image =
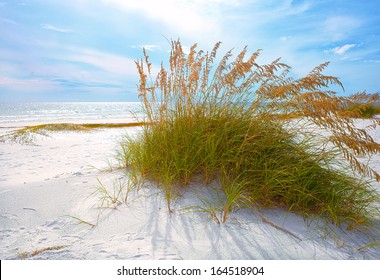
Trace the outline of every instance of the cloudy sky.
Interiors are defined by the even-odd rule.
[[[251,52],[263,48],[260,63],[268,63],[279,57],[293,68],[292,76],[297,77],[303,75],[325,61],[332,61],[325,73],[340,77],[346,91],[342,94],[349,94],[365,90],[372,92],[380,91],[380,0],[183,0],[8,0],[0,0],[0,102],[39,101],[137,101],[136,87],[138,79],[134,63],[142,54],[142,47],[146,48],[150,57],[157,66],[168,58],[170,46],[167,40],[180,38],[185,47],[197,42],[200,49],[210,50],[217,41],[223,41],[222,53],[232,48],[239,52],[246,44]]]

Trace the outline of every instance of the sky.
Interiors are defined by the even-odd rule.
[[[137,85],[139,81],[134,61],[142,57],[142,48],[146,49],[155,67],[168,60],[171,40],[180,39],[185,49],[197,42],[199,50],[211,50],[216,42],[222,41],[221,55],[231,49],[236,54],[247,45],[250,52],[262,49],[259,63],[269,63],[278,58],[292,67],[292,77],[302,77],[319,64],[330,61],[330,65],[324,73],[339,77],[346,90],[336,89],[339,95],[347,95],[366,90],[368,94],[380,91],[380,0],[188,0],[22,0],[0,1],[0,102],[91,101],[138,101]]]

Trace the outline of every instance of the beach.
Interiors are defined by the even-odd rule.
[[[123,201],[105,205],[100,195],[100,186],[107,188],[111,194],[116,186],[129,185],[128,170],[117,168],[116,156],[119,143],[124,135],[137,136],[141,127],[100,129],[84,132],[67,131],[49,132],[48,136],[37,135],[30,144],[6,141],[0,145],[0,259],[47,259],[68,260],[87,259],[91,260],[122,259],[140,260],[179,259],[191,260],[240,259],[299,259],[343,259],[380,259],[380,249],[374,245],[374,233],[339,229],[316,220],[306,220],[301,216],[279,209],[268,209],[258,212],[254,209],[241,209],[232,213],[225,223],[218,224],[209,215],[201,210],[200,196],[217,200],[218,194],[210,187],[206,187],[198,182],[192,182],[188,188],[182,190],[174,202],[172,214],[168,211],[164,195],[153,183],[148,183],[142,188],[123,193]],[[368,163],[379,172],[380,168],[380,155],[375,154]],[[3,125],[0,133],[4,135],[15,129],[10,125]],[[376,141],[380,142],[380,130],[370,132]],[[366,120],[359,120],[358,125],[365,124]],[[379,192],[379,185],[374,182],[374,186]],[[375,225],[379,226],[379,221],[374,221]]]

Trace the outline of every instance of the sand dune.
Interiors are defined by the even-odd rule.
[[[89,133],[63,132],[52,132],[49,137],[36,137],[34,146],[8,142],[0,145],[0,259],[19,259],[24,257],[32,259],[248,259],[380,259],[380,248],[366,245],[374,242],[368,234],[359,232],[347,232],[336,229],[336,235],[329,234],[322,223],[314,222],[308,223],[300,216],[276,209],[268,210],[261,213],[269,223],[264,221],[254,209],[242,209],[232,214],[225,224],[216,224],[208,214],[197,210],[196,206],[203,206],[195,194],[215,200],[217,193],[211,188],[205,188],[195,182],[176,199],[173,213],[168,212],[163,194],[153,185],[130,193],[127,202],[113,207],[99,208],[99,197],[92,195],[99,186],[99,181],[107,187],[111,188],[115,183],[127,180],[124,172],[120,170],[110,170],[110,163],[114,162],[115,148],[124,133],[135,134],[139,128],[97,130]],[[380,155],[376,155],[371,160],[370,164],[379,171],[380,167]],[[373,135],[380,142],[380,131],[375,131]]]

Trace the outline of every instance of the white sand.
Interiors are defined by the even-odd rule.
[[[327,235],[323,226],[317,227],[315,223],[308,225],[302,217],[279,210],[268,210],[262,213],[268,220],[296,235],[298,238],[264,223],[253,209],[243,209],[231,214],[226,223],[217,225],[206,213],[190,211],[189,206],[201,205],[194,193],[215,198],[216,194],[195,183],[177,199],[173,207],[174,213],[168,213],[163,194],[153,186],[131,193],[127,202],[114,208],[98,209],[99,199],[94,196],[89,196],[99,185],[97,178],[106,186],[112,188],[114,182],[125,180],[125,174],[120,171],[103,171],[109,166],[107,161],[114,162],[115,147],[124,133],[135,134],[139,128],[98,130],[90,133],[61,132],[50,133],[51,138],[41,137],[36,139],[36,146],[0,142],[0,259],[19,259],[22,254],[39,250],[43,252],[29,258],[34,259],[380,259],[380,248],[371,246],[358,250],[361,246],[374,242],[367,234],[356,232],[338,232],[337,236]],[[380,155],[375,155],[371,160],[371,166],[380,171]],[[79,223],[72,216],[97,225],[92,227],[84,223]],[[373,136],[380,142],[380,131],[373,131]],[[56,250],[43,250],[50,247]],[[65,246],[59,249],[54,246]],[[2,134],[8,131],[3,129]]]

